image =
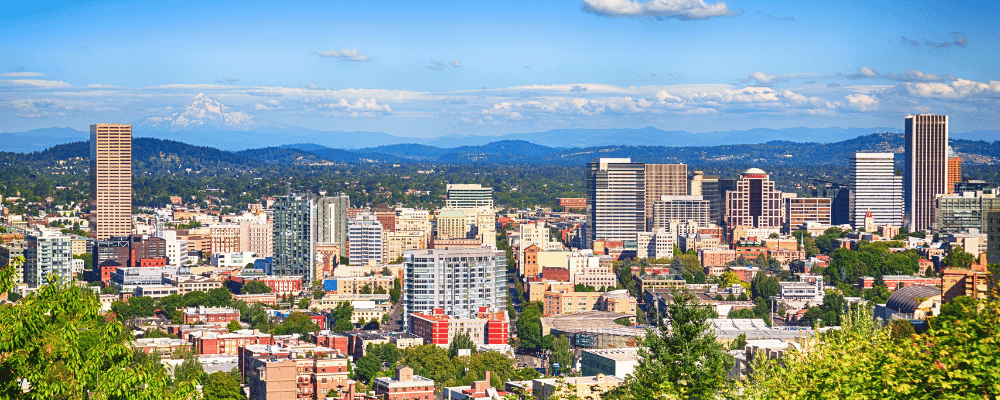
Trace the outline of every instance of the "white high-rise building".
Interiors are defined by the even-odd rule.
[[[409,326],[410,313],[432,314],[435,308],[443,309],[445,315],[454,318],[474,318],[482,307],[489,312],[506,311],[507,282],[506,275],[506,259],[503,252],[487,248],[469,248],[467,249],[427,249],[407,251],[404,256],[405,274],[403,289],[405,296],[403,300],[405,325]]]
[[[365,265],[371,262],[381,262],[383,255],[383,229],[375,214],[369,213],[363,213],[358,215],[356,219],[351,219],[348,225],[349,257],[351,265]]]
[[[446,187],[447,192],[446,207],[453,208],[483,208],[494,209],[493,188],[488,187],[484,187],[478,184],[448,184]]]
[[[901,177],[895,174],[894,153],[856,153],[851,159],[851,179],[850,184],[851,222],[854,227],[863,227],[866,213],[870,211],[874,218],[875,226],[903,226],[903,182]]]
[[[637,253],[636,257],[643,258],[655,258],[671,257],[673,254],[673,249],[676,242],[676,236],[672,229],[665,228],[658,228],[651,232],[641,232],[637,233],[636,241],[637,245]]]
[[[49,275],[53,274],[59,277],[62,282],[66,282],[73,278],[72,271],[72,236],[64,234],[57,230],[41,229],[26,235],[25,239],[27,243],[24,253],[25,260],[23,272],[24,282],[31,287],[38,287],[46,284]]]
[[[173,267],[178,267],[187,265],[189,260],[188,255],[188,240],[177,239],[177,232],[174,230],[163,230],[159,235],[160,238],[164,239],[167,259],[167,265]]]

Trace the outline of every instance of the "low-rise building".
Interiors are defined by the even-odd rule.
[[[596,309],[602,311],[629,314],[635,314],[637,303],[635,299],[629,295],[628,290],[624,289],[606,292],[602,294],[599,297],[596,304]]]
[[[532,381],[532,393],[538,400],[546,400],[558,393],[561,398],[578,398],[582,399],[593,398],[600,398],[602,394],[606,393],[623,384],[624,380],[614,376],[600,374],[595,376],[565,377],[541,379],[536,379]]]
[[[894,291],[902,285],[902,287],[917,285],[941,285],[941,278],[931,277],[924,277],[904,275],[884,275],[883,280],[890,291]],[[857,287],[862,290],[872,288],[876,279],[870,276],[866,276],[858,279]]]
[[[960,296],[969,296],[978,299],[985,299],[989,292],[989,288],[990,274],[984,270],[968,269],[945,269],[942,273],[941,283],[942,291],[942,302],[947,303]]]
[[[231,321],[239,321],[240,313],[238,309],[226,307],[208,307],[201,306],[197,307],[188,307],[183,309],[182,314],[182,319],[184,324],[192,324],[200,322],[213,323],[227,323]]]
[[[499,391],[490,385],[490,371],[484,371],[484,379],[481,381],[476,381],[468,386],[463,386],[447,387],[443,389],[443,396],[444,400],[488,399],[491,400],[502,400],[506,398],[506,391]]]
[[[271,345],[275,344],[274,338],[271,334],[262,333],[257,330],[239,330],[229,333],[221,333],[210,331],[201,331],[193,332],[188,336],[197,354],[221,354],[238,355],[238,348],[242,346],[253,345]]]
[[[435,398],[434,391],[435,382],[428,378],[413,374],[413,369],[407,366],[398,366],[394,377],[380,377],[372,380],[372,387],[376,396],[381,400],[431,400]]]
[[[162,279],[163,283],[178,287],[180,295],[195,291],[207,292],[213,289],[222,287],[222,281],[202,276],[194,275],[177,275],[165,275]]]
[[[323,279],[324,290],[328,292],[335,292],[343,294],[363,294],[367,287],[367,294],[374,293],[380,289],[382,293],[387,293],[394,287],[394,277],[390,276],[374,275],[376,276],[356,277],[343,277]]]
[[[509,336],[509,320],[504,312],[489,313],[482,309],[477,318],[452,318],[444,314],[443,310],[438,308],[431,314],[423,314],[415,313],[410,315],[411,319],[410,329],[413,334],[422,338],[425,344],[433,344],[444,347],[449,346],[456,335],[467,334],[474,344],[479,345],[507,344]]]
[[[687,283],[685,279],[681,275],[671,274],[665,275],[647,275],[635,277],[640,289],[640,293],[648,289],[677,289],[685,287]]]
[[[576,292],[552,291],[544,293],[543,299],[543,315],[547,316],[561,314],[568,314],[595,310],[598,298],[604,293],[596,292]]]
[[[638,347],[629,347],[627,348],[591,349],[586,349],[581,352],[581,374],[585,376],[595,376],[599,374],[625,379],[627,375],[632,374],[638,362]]]

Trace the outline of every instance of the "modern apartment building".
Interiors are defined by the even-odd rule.
[[[774,182],[770,180],[766,172],[757,168],[752,168],[743,172],[740,178],[736,183],[735,189],[726,193],[726,228],[730,232],[737,227],[747,227],[761,229],[773,229],[776,233],[782,226],[782,215],[781,192],[776,190]]]
[[[905,120],[905,142],[904,146],[905,158],[903,175],[904,179],[904,222],[910,231],[922,231],[932,227],[933,217],[933,201],[936,195],[947,193],[947,159],[948,133],[948,116],[942,115],[920,114],[922,115],[906,115]]]
[[[646,169],[644,163],[634,163],[628,158],[600,158],[587,164],[586,190],[587,194],[587,218],[588,228],[587,247],[591,247],[595,239],[603,239],[617,241],[634,240],[636,232],[645,231],[645,192],[646,188],[645,177]]]
[[[383,261],[383,227],[374,214],[370,213],[362,213],[348,223],[348,256],[352,265],[364,265],[370,262],[378,263]]]
[[[962,182],[962,161],[956,154],[951,146],[947,146],[947,176],[946,189],[948,194],[954,193],[956,184]]]
[[[38,287],[47,283],[47,279],[50,274],[57,275],[63,283],[72,279],[72,237],[55,230],[42,229],[25,235],[26,246],[23,253],[25,258],[23,273],[24,282],[31,287]]]
[[[315,235],[315,197],[311,194],[304,195],[290,195],[278,197],[273,205],[274,215],[274,275],[295,275],[311,281],[314,275]]]
[[[478,184],[448,184],[446,187],[447,192],[446,207],[453,208],[485,208],[494,209],[493,188],[488,187],[484,187]]]
[[[92,233],[97,240],[104,240],[114,236],[126,236],[132,233],[131,225],[132,221],[131,185],[132,181],[132,126],[127,124],[101,124],[90,125],[90,208],[92,220]]]
[[[871,211],[876,226],[903,226],[903,178],[895,174],[894,161],[894,153],[856,153],[851,159],[850,201],[851,205],[850,222],[855,228],[863,227],[866,214]]]
[[[661,196],[684,196],[688,195],[688,186],[687,165],[683,164],[645,164],[645,192],[644,209],[646,225],[646,230],[650,230],[653,223],[654,207],[654,203],[661,200]]]
[[[709,201],[704,199],[702,195],[664,195],[653,203],[653,214],[651,226],[647,226],[647,230],[651,231],[658,228],[668,228],[670,220],[677,221],[694,221],[701,225],[707,225],[715,222],[711,220],[711,206]]]
[[[467,249],[425,249],[408,251],[404,256],[405,279],[402,284],[405,295],[403,299],[405,322],[409,327],[409,313],[432,314],[435,308],[443,309],[445,315],[456,318],[472,318],[480,307],[485,307],[486,312],[505,311],[507,291],[506,286],[506,258],[503,253],[487,248],[471,248]]]
[[[823,225],[831,225],[831,213],[832,199],[821,197],[804,198],[794,197],[784,198],[784,231],[789,234],[794,231],[799,229],[803,224],[811,222],[817,223]]]
[[[321,197],[316,200],[316,239],[317,243],[336,243],[340,244],[341,256],[347,256],[347,247],[345,243],[348,239],[348,223],[347,210],[350,206],[349,197],[342,194],[341,195],[329,197]]]
[[[1000,264],[1000,208],[996,208],[988,211],[986,215],[987,225],[986,233],[987,235],[987,258],[988,264]]]

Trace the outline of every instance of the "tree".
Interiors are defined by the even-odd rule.
[[[366,283],[360,290],[359,293],[362,294],[372,294],[372,289],[370,285]]]
[[[459,368],[448,356],[448,351],[432,344],[426,345],[416,346],[407,348],[401,362],[409,366],[414,369],[414,374],[426,377],[434,380],[436,388],[443,388],[449,380],[454,379],[458,374]]]
[[[541,313],[540,306],[536,304],[528,304],[523,306],[522,313],[515,323],[522,347],[529,349],[538,349],[542,346],[541,339]]]
[[[932,326],[942,326],[947,323],[952,323],[955,321],[967,321],[974,320],[979,311],[976,299],[970,296],[960,296],[947,303],[941,305],[939,315],[929,321]]]
[[[272,333],[276,335],[300,334],[304,337],[308,337],[310,333],[315,332],[320,330],[320,327],[306,314],[302,312],[292,312],[281,324],[274,328]]]
[[[951,248],[947,255],[945,256],[943,261],[946,266],[950,268],[969,269],[975,260],[975,256],[965,252],[963,247],[959,246]]]
[[[349,331],[354,329],[354,325],[352,322],[354,311],[353,305],[349,302],[341,302],[333,309],[334,325],[333,331],[338,332],[342,332]]]
[[[730,343],[729,350],[744,350],[747,344],[746,335],[742,333],[740,333],[737,338]]]
[[[218,371],[207,376],[202,390],[204,395],[204,400],[245,400],[239,379],[229,373]]]
[[[326,292],[322,290],[317,290],[313,292],[313,298],[319,300],[317,299],[322,299],[326,294]]]
[[[890,337],[894,340],[901,340],[910,338],[910,336],[916,333],[913,324],[906,320],[892,320],[889,325],[890,329]]]
[[[397,348],[395,344],[390,342],[377,344],[368,344],[366,348],[366,354],[372,354],[386,364],[394,364],[399,360],[402,355],[401,350]]]
[[[298,305],[299,309],[306,309],[308,308],[310,303],[310,299],[307,297],[299,300]]]
[[[356,362],[356,369],[354,370],[355,378],[365,383],[370,383],[372,379],[377,378],[382,371],[382,363],[380,359],[374,355],[370,354],[369,353]]]
[[[634,373],[628,376],[623,385],[608,394],[608,399],[699,398],[703,399],[714,398],[728,387],[727,373],[735,362],[711,332],[708,320],[713,313],[709,307],[698,303],[695,296],[687,290],[673,292],[672,303],[666,307],[666,319],[670,328],[661,327],[659,334],[652,333],[646,334],[640,344],[639,361]]]
[[[241,290],[241,294],[264,294],[272,292],[272,288],[260,281],[256,280],[252,280],[247,282],[242,286]]]
[[[459,333],[454,336],[448,350],[449,356],[453,358],[457,356],[460,349],[466,349],[475,350],[476,346],[467,333]]]
[[[183,360],[178,366],[174,368],[174,378],[180,381],[201,381],[204,374],[204,370],[201,364],[198,360],[197,355],[190,346],[181,346],[173,355],[174,358]]]
[[[759,272],[751,279],[750,286],[751,293],[754,298],[760,297],[766,299],[768,299],[779,294],[780,290],[780,283],[776,277],[766,275],[762,272]]]
[[[242,329],[242,325],[236,320],[231,320],[227,326],[227,330],[230,332],[234,332],[238,330]]]
[[[398,302],[401,296],[401,283],[399,278],[394,278],[394,283],[393,287],[389,292],[390,297],[390,301],[394,304]]]
[[[571,368],[573,360],[573,355],[570,349],[569,339],[563,335],[560,335],[554,339],[552,343],[552,353],[550,359],[550,363],[558,363],[562,368],[566,369]]]
[[[748,301],[749,299],[749,298],[746,293],[742,293],[737,297],[737,301]]]
[[[151,329],[144,332],[142,336],[144,338],[171,338],[176,339],[177,337],[164,331],[160,329]]]
[[[745,308],[743,309],[734,310],[729,313],[728,318],[733,319],[750,319],[757,318],[753,310],[754,309]]]

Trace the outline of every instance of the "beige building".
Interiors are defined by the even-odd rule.
[[[573,377],[541,379],[536,379],[532,381],[532,393],[534,397],[540,400],[547,400],[555,394],[562,398],[597,399],[601,398],[603,394],[623,384],[623,379],[613,376],[609,376],[602,374],[594,376]]]
[[[209,227],[211,242],[211,253],[231,253],[240,252],[240,224],[216,224]]]
[[[113,236],[127,236],[131,233],[132,213],[131,193],[132,179],[132,126],[128,124],[107,124],[101,123],[90,126],[90,205],[93,221],[91,231],[97,240],[106,240]]]
[[[178,287],[178,294],[183,295],[189,292],[198,291],[208,292],[209,290],[222,287],[221,281],[201,276],[192,275],[190,276],[164,276],[164,283]]]
[[[362,294],[361,292],[367,284],[368,287],[372,294],[380,287],[387,294],[393,287],[395,279],[391,276],[382,276],[355,277],[337,278],[336,292],[342,294]]]
[[[831,213],[832,199],[821,197],[807,198],[791,197],[789,198],[784,198],[784,229],[786,233],[790,233],[806,223],[812,222],[824,225],[831,225]]]
[[[529,302],[543,302],[545,292],[571,292],[575,291],[574,285],[569,282],[562,282],[551,280],[546,280],[538,282],[530,282],[526,283],[527,287]]]
[[[436,238],[447,239],[466,239],[469,228],[466,222],[465,212],[460,209],[453,209],[445,208],[440,211],[436,218],[437,234]]]
[[[922,115],[906,115],[905,122],[903,183],[904,201],[904,222],[910,231],[921,231],[932,227],[934,208],[933,202],[936,195],[948,193],[947,185],[947,149],[949,137],[949,125],[948,116],[942,115],[920,114]]]
[[[394,232],[383,231],[383,250],[382,263],[389,263],[394,261],[403,256],[404,251],[416,249],[427,249],[427,237],[423,231],[412,230],[406,231],[398,230]]]
[[[600,297],[603,293],[597,292],[578,292],[550,291],[543,294],[543,313],[545,316],[561,314],[567,314],[595,310],[597,302]]]
[[[660,200],[662,196],[684,196],[688,194],[688,187],[687,164],[645,164],[645,197],[644,201],[645,217],[647,230],[653,227],[654,209],[654,203]]]
[[[623,289],[621,290],[616,290],[603,293],[598,299],[596,306],[598,310],[603,311],[628,314],[635,314],[637,305],[636,299],[632,298],[628,293],[628,290]]]

